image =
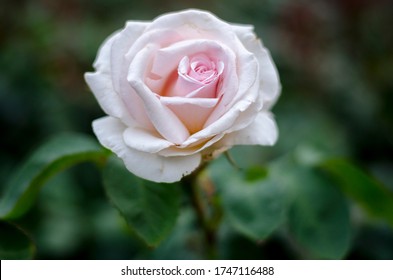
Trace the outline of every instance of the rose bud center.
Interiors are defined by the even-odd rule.
[[[179,63],[177,71],[177,79],[172,88],[169,92],[168,96],[175,96],[193,98],[216,98],[217,93],[216,88],[220,77],[224,69],[224,63],[213,59],[204,54],[197,54],[191,57],[187,56],[183,57]]]

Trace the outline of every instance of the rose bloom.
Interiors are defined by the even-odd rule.
[[[128,21],[123,29],[110,36],[101,46],[94,64],[95,72],[85,74],[85,78],[100,105],[108,116],[93,121],[93,130],[101,144],[115,153],[121,158],[129,171],[140,177],[157,182],[174,182],[191,173],[204,161],[211,159],[235,145],[272,145],[276,142],[278,134],[276,124],[269,110],[279,95],[280,85],[277,72],[268,51],[254,33],[252,26],[226,23],[208,12],[197,10],[188,10],[163,15],[150,22],[136,21]]]

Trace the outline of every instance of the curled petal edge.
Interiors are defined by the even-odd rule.
[[[135,175],[148,180],[160,183],[170,183],[180,181],[181,178],[191,173],[201,164],[201,154],[195,154],[187,156],[175,157],[164,157],[154,153],[148,153],[139,151],[131,148],[126,145],[123,139],[123,133],[127,127],[119,120],[113,117],[104,117],[93,121],[93,130],[101,144],[105,147],[113,151],[116,155],[122,159],[127,169]]]

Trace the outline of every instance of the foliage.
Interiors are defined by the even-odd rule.
[[[393,39],[388,29],[392,22],[390,1],[250,1],[162,1],[96,0],[92,1],[7,1],[0,11],[0,123],[3,129],[0,158],[0,259],[82,259],[199,259],[204,258],[241,259],[393,259],[393,112],[390,107],[392,103]],[[94,140],[90,122],[103,114],[83,80],[83,72],[90,71],[99,43],[127,19],[148,20],[166,11],[188,8],[191,3],[194,8],[208,9],[227,21],[253,24],[270,50],[279,70],[283,91],[279,101],[273,108],[280,132],[279,142],[273,147],[236,147],[229,151],[236,166],[232,166],[223,155],[211,162],[205,169],[178,184],[156,184],[139,179],[125,170],[122,164]]]
[[[129,225],[136,233],[141,238],[149,245],[153,246],[159,244],[170,232],[176,221],[180,206],[179,186],[175,184],[170,184],[164,185],[151,182],[138,178],[125,169],[123,163],[118,159],[112,158],[107,164],[103,176],[104,184],[108,197],[114,205],[124,217]]]

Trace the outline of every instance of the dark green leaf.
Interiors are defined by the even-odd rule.
[[[73,134],[65,134],[54,138],[42,146],[15,172],[6,186],[5,191],[0,202],[0,217],[4,219],[12,219],[17,218],[26,212],[33,203],[42,185],[52,176],[58,172],[77,163],[84,161],[102,161],[107,156],[108,152],[101,147],[97,142],[86,136]]]
[[[34,256],[35,248],[31,239],[21,230],[15,226],[6,222],[0,220],[0,259],[30,259]]]
[[[179,212],[180,204],[180,192],[178,184],[160,184],[144,180],[135,176],[127,170],[119,159],[112,157],[108,162],[104,170],[104,184],[108,197],[124,217],[132,230],[150,246],[156,246],[170,233],[176,221]]]
[[[331,182],[321,174],[310,168],[304,167],[294,166],[294,175],[289,183],[296,193],[296,195],[289,213],[289,226],[295,240],[313,256],[320,258],[335,259],[342,258],[346,253],[350,244],[350,230],[349,211],[347,203],[344,196],[333,186]]]
[[[334,159],[323,162],[321,165],[322,169],[328,173],[332,178],[336,180],[340,188],[357,202],[372,216],[383,219],[393,225],[393,193],[386,188],[379,182],[375,179],[361,170],[350,162],[343,159]]]
[[[269,180],[258,180],[255,178],[263,178],[266,173],[264,169],[260,169],[261,174],[257,176],[255,168],[244,176],[241,172],[235,170],[226,164],[222,163],[217,160],[210,169],[210,173],[220,193],[225,214],[231,224],[237,231],[254,240],[264,239],[283,223],[288,205],[288,196],[282,187]],[[253,173],[251,181],[246,180],[250,173]]]
[[[204,259],[204,241],[203,236],[199,233],[199,229],[195,227],[196,221],[195,213],[193,211],[190,207],[183,207],[174,229],[168,237],[154,250],[149,250],[145,252],[148,254],[139,257],[143,259],[174,260],[200,259]]]

